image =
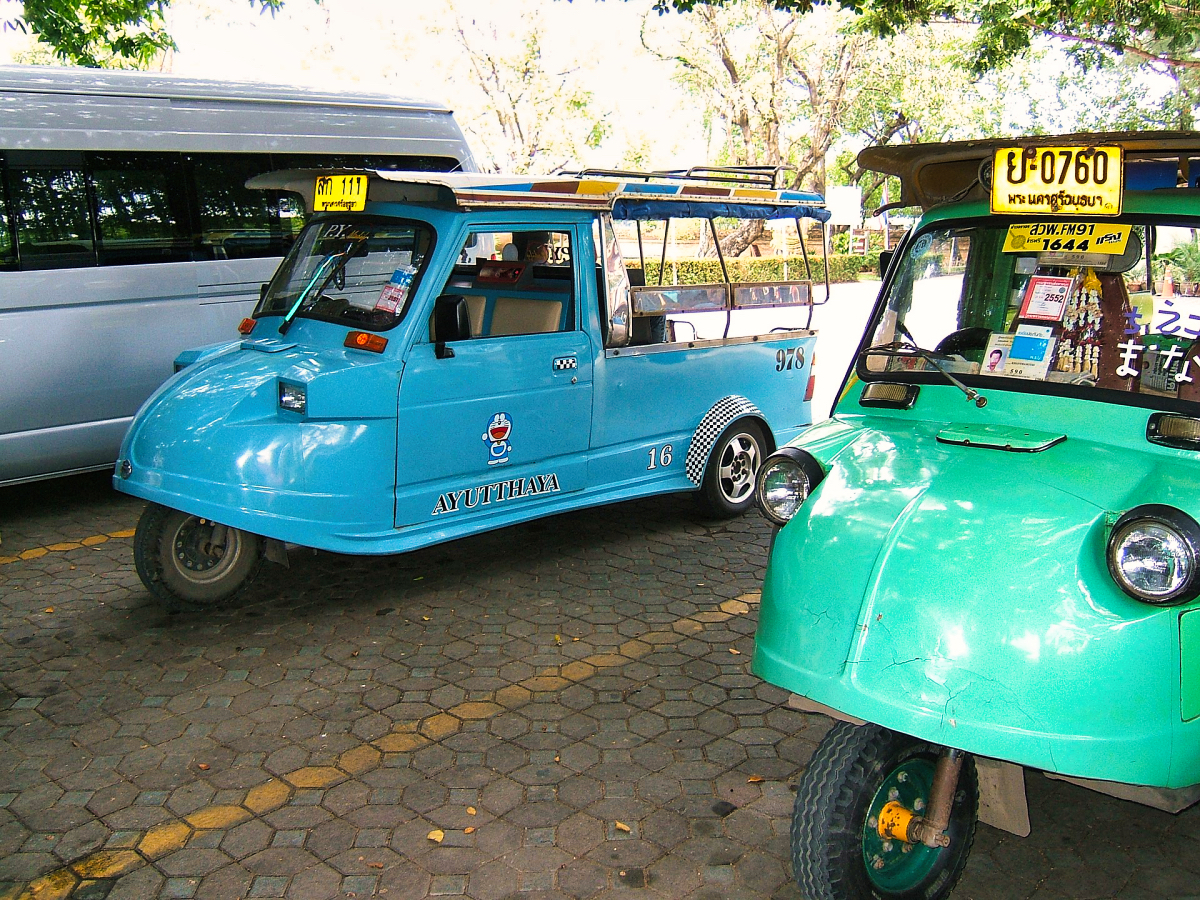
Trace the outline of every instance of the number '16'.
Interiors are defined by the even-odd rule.
[[[667,444],[660,449],[656,447],[649,448],[649,463],[646,470],[654,470],[660,466],[665,467],[669,467],[673,460],[673,445]]]

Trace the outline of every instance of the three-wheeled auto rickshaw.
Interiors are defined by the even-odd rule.
[[[756,500],[777,526],[765,580],[752,670],[792,693],[792,705],[837,719],[811,760],[798,788],[792,830],[794,876],[809,898],[944,898],[962,873],[978,820],[1023,836],[1029,831],[1023,772],[1034,771],[1176,813],[1200,798],[1200,285],[1200,133],[1086,135],[870,148],[859,156],[861,166],[901,179],[903,205],[920,205],[924,215],[898,248],[831,417],[768,457],[759,473]]]
[[[396,553],[561,511],[673,491],[695,490],[711,515],[730,516],[753,506],[754,477],[764,455],[811,423],[814,282],[800,221],[829,219],[820,195],[785,189],[781,170],[706,170],[666,174],[598,173],[543,178],[390,172],[291,171],[252,178],[251,186],[295,192],[314,212],[235,341],[187,352],[176,361],[177,373],[144,404],[125,438],[114,476],[115,487],[150,501],[133,539],[137,572],[149,590],[170,606],[199,609],[226,602],[246,585],[264,558],[286,562],[288,544],[356,554]],[[795,221],[804,263],[793,262],[789,278],[751,279],[723,255],[721,229],[763,220]],[[682,225],[695,246],[706,237],[715,254],[707,261],[668,256]]]

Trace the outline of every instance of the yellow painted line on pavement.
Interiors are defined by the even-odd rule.
[[[229,828],[278,809],[289,800],[294,789],[326,789],[380,767],[388,753],[410,752],[458,733],[466,721],[479,721],[528,704],[537,693],[555,692],[586,680],[602,670],[622,666],[704,631],[706,625],[717,625],[747,613],[761,596],[754,591],[723,602],[716,609],[681,618],[667,627],[627,640],[614,649],[558,666],[545,668],[525,680],[493,692],[491,700],[468,701],[420,720],[396,723],[390,733],[342,752],[334,765],[301,767],[250,789],[240,804],[212,805],[147,830],[134,849],[99,850],[23,885],[0,891],[0,900],[57,900],[69,898],[84,881],[117,878],[185,847],[195,834]],[[108,537],[129,536],[130,532],[113,534]]]
[[[15,555],[0,555],[0,566],[41,558],[53,552],[64,552],[81,548],[95,546],[105,543],[111,539],[124,539],[131,538],[135,535],[136,529],[126,529],[117,531],[89,536],[76,541],[65,541],[44,546],[27,549]],[[7,900],[1,894],[0,900]]]

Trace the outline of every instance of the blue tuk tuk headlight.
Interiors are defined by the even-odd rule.
[[[1159,504],[1148,504],[1131,509],[1116,521],[1108,542],[1107,561],[1110,574],[1123,591],[1140,601],[1165,606],[1180,604],[1192,599],[1200,592],[1200,580],[1197,576],[1200,559],[1200,527],[1192,517],[1175,508]]]
[[[279,381],[279,408],[306,415],[307,404],[306,389],[305,385],[298,385]]]
[[[755,496],[757,505],[764,516],[776,525],[782,526],[793,517],[825,474],[816,459],[805,451],[794,447],[783,447],[766,458],[758,473]]]

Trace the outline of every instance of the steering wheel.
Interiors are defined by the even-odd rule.
[[[981,352],[985,350],[989,339],[992,333],[991,329],[980,327],[970,327],[957,330],[944,337],[936,346],[935,352],[944,355],[955,355],[964,356],[969,352],[977,350]]]

